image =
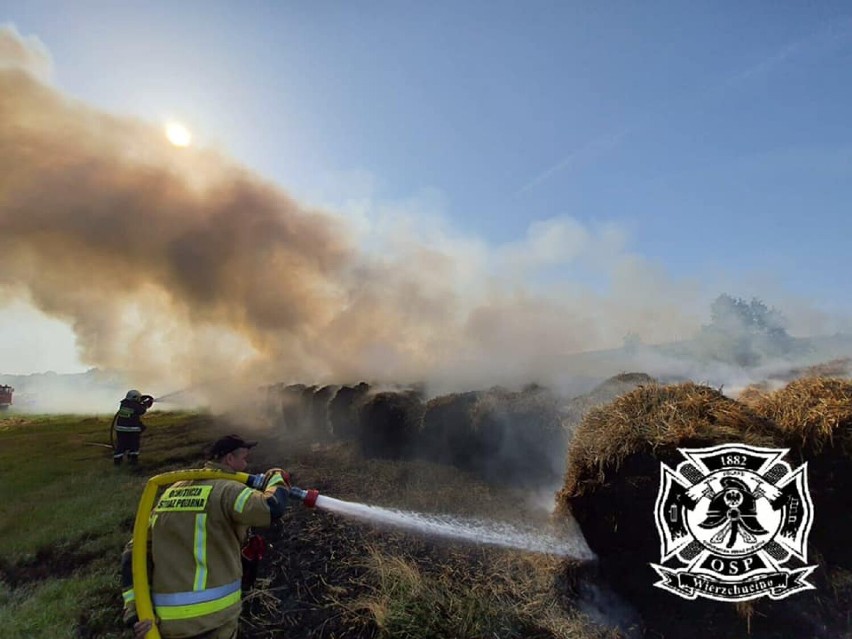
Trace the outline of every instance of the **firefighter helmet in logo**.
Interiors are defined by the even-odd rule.
[[[813,517],[805,464],[793,470],[783,459],[787,450],[752,447],[740,444],[727,444],[704,449],[679,449],[684,458],[675,471],[661,463],[662,480],[657,500],[656,521],[661,540],[661,565],[651,564],[662,579],[655,585],[689,600],[699,596],[724,601],[740,601],[766,596],[777,600],[799,591],[814,588],[805,579],[816,566],[807,566],[806,543]]]

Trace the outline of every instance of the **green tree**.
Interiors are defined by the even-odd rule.
[[[747,367],[757,365],[768,359],[790,356],[797,351],[796,342],[787,332],[785,318],[781,312],[767,305],[756,297],[749,301],[722,293],[711,305],[711,324],[703,326],[699,340],[703,354],[717,360],[736,364]]]

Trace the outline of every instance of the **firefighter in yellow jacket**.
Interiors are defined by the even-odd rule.
[[[266,473],[251,476],[249,486],[227,479],[177,482],[164,491],[151,516],[149,562],[151,594],[161,636],[170,639],[236,639],[241,608],[241,547],[249,527],[267,527],[284,513],[287,504],[289,475],[281,469],[269,469]],[[228,435],[213,443],[206,468],[238,472],[245,472],[249,450],[258,443],[245,440],[238,435]],[[122,559],[122,582],[125,605],[124,619],[138,637],[143,637],[151,628],[151,621],[138,621],[135,609],[131,565],[132,544],[128,544]]]

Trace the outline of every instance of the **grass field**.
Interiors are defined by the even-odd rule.
[[[577,613],[556,584],[565,578],[566,564],[557,558],[466,544],[449,543],[371,527],[332,514],[292,507],[282,521],[265,534],[270,546],[257,586],[244,605],[243,636],[249,639],[311,637],[504,637],[579,638],[616,636]],[[206,415],[153,412],[147,419],[139,468],[114,468],[107,447],[110,416],[0,416],[0,577],[0,626],[4,638],[127,637],[120,624],[119,557],[131,529],[137,501],[147,477],[165,470],[200,466],[202,447],[216,437],[237,427]],[[485,516],[502,520],[543,518],[516,489],[485,485],[454,469],[423,462],[399,462],[361,459],[354,446],[288,439],[269,429],[251,433],[262,442],[253,453],[254,471],[273,465],[288,468],[298,484],[341,499],[416,510]]]

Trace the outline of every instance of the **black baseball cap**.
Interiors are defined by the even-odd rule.
[[[214,459],[218,459],[240,448],[245,448],[249,449],[257,445],[258,441],[250,441],[243,439],[240,435],[232,434],[220,438],[213,443],[210,449],[210,458]]]

